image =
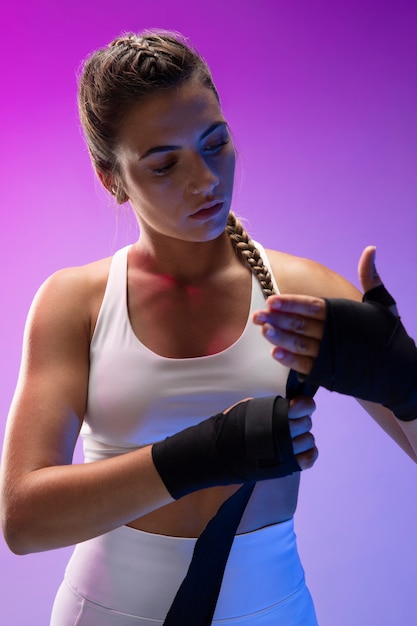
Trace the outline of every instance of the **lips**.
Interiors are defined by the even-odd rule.
[[[217,200],[205,205],[198,210],[190,216],[193,219],[205,219],[214,216],[222,210],[224,202],[225,201]]]

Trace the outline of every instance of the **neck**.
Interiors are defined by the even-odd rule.
[[[143,270],[159,275],[163,274],[171,277],[180,282],[189,284],[212,276],[225,266],[239,262],[229,237],[225,231],[219,237],[211,241],[203,242],[189,242],[167,237],[150,238],[141,234],[133,249],[132,262]]]

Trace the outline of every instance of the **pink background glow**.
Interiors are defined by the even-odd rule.
[[[416,338],[417,218],[417,3],[413,0],[283,0],[137,1],[93,0],[60,4],[53,0],[23,0],[3,6],[0,30],[3,52],[1,76],[1,134],[2,218],[0,254],[2,291],[0,423],[2,433],[16,381],[25,316],[38,285],[52,272],[64,266],[85,263],[110,254],[136,236],[135,224],[117,210],[95,181],[79,127],[76,109],[76,72],[82,58],[123,31],[155,27],[178,30],[190,38],[210,64],[240,153],[234,208],[248,220],[248,231],[265,245],[322,261],[357,284],[356,265],[361,251],[366,244],[377,244],[379,271],[395,295],[407,329]],[[415,541],[417,510],[415,466],[351,399],[320,391],[314,429],[321,456],[315,467],[303,476],[296,527],[307,580],[314,597],[321,626],[386,626],[414,624],[417,611]],[[42,626],[48,623],[49,611],[71,549],[19,557],[12,555],[0,538],[0,611],[3,623],[12,626]]]

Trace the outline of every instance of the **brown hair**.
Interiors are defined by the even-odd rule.
[[[191,79],[196,79],[213,91],[219,101],[218,94],[210,71],[204,59],[178,33],[146,31],[138,35],[128,33],[116,38],[107,46],[96,51],[84,62],[79,80],[78,99],[79,114],[93,165],[98,172],[111,175],[115,182],[112,192],[119,204],[129,200],[121,183],[119,167],[115,153],[118,131],[121,124],[133,105],[145,98],[163,89],[172,89]],[[271,277],[254,245],[239,220],[230,212],[226,230],[239,257],[256,275],[262,287],[265,297],[274,293]]]

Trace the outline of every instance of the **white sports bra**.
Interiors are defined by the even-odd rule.
[[[118,455],[160,440],[219,412],[243,398],[283,394],[289,371],[271,358],[271,345],[261,335],[260,328],[251,322],[252,312],[264,307],[264,297],[257,279],[253,275],[250,313],[243,333],[230,347],[216,354],[196,358],[174,359],[161,356],[148,349],[135,335],[130,323],[127,305],[127,260],[129,245],[115,252],[111,264],[107,284],[90,349],[90,368],[87,409],[81,432],[86,463]],[[256,244],[265,263],[269,267],[265,251],[260,245]]]

